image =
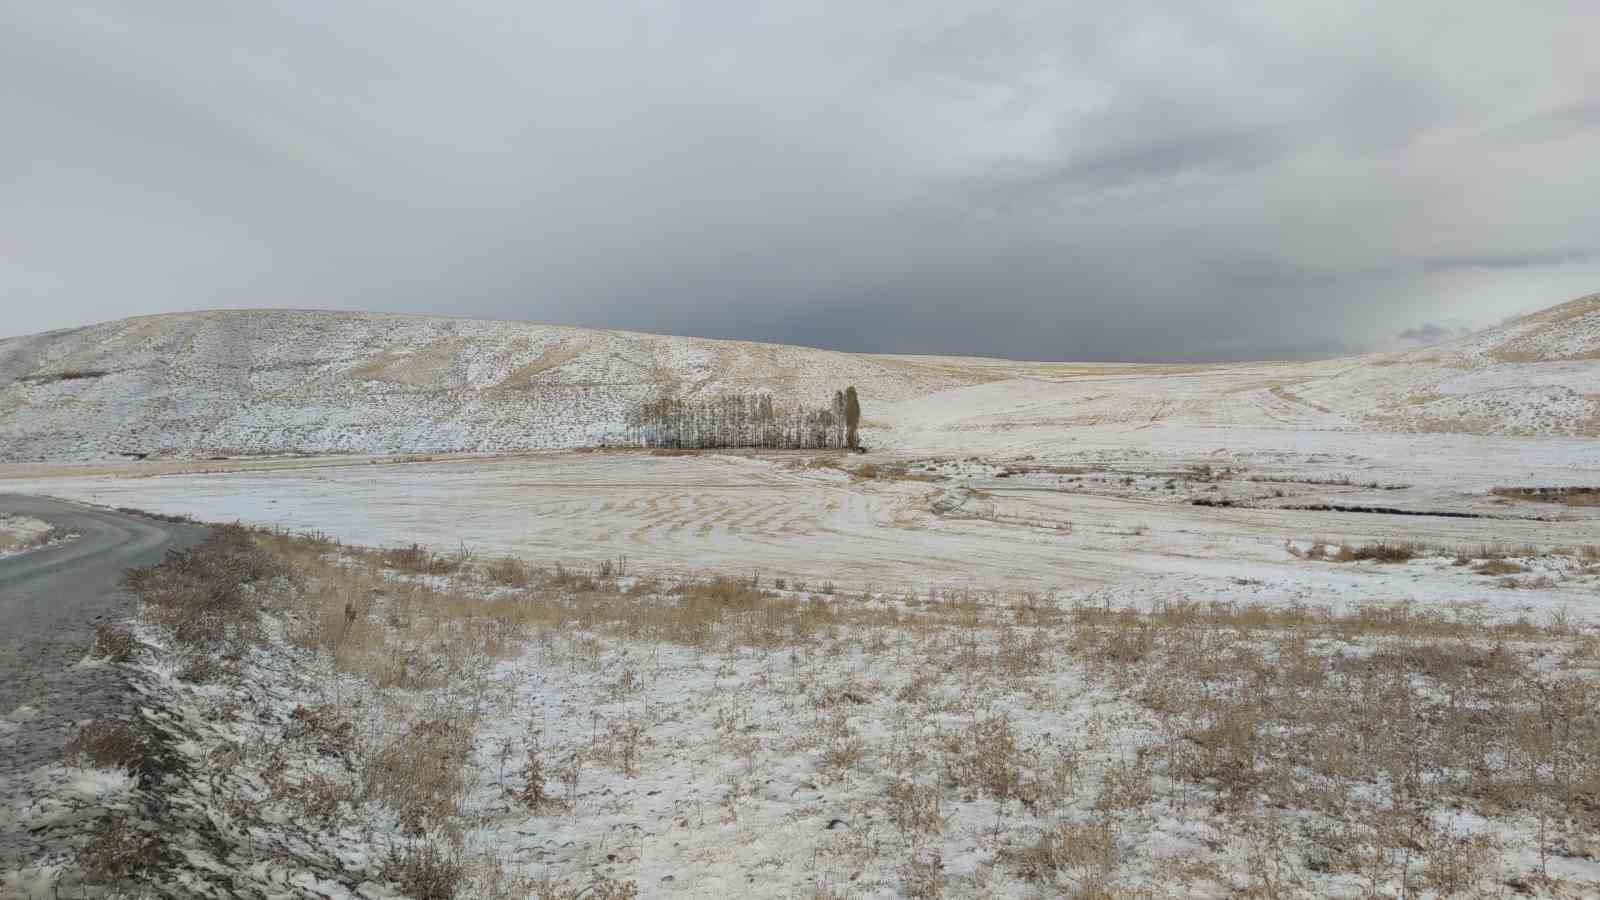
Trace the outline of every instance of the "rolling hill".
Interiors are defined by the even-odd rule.
[[[263,310],[167,314],[0,340],[0,460],[95,460],[108,457],[271,453],[491,451],[575,447],[617,440],[628,404],[663,395],[761,391],[819,401],[847,383],[858,386],[866,409],[868,438],[881,445],[913,447],[929,435],[1025,429],[1168,426],[1332,430],[1427,431],[1527,435],[1594,435],[1600,425],[1600,295],[1593,295],[1457,340],[1419,350],[1313,362],[1183,366],[1012,362],[986,359],[849,354],[808,348],[530,324],[363,313]]]

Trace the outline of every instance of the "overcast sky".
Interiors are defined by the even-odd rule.
[[[335,0],[0,0],[0,336],[164,311],[255,306],[357,309],[500,318],[799,343],[846,349],[1065,359],[1214,359],[1319,355],[1433,339],[1600,289],[1600,11],[1593,0],[1206,3],[1115,0],[983,3],[972,0],[704,0],[700,2]]]

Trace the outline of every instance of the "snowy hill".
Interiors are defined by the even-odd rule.
[[[378,314],[272,310],[158,315],[0,341],[0,461],[63,460],[220,453],[478,451],[574,447],[617,439],[628,404],[657,396],[757,390],[819,402],[850,383],[863,395],[869,439],[878,445],[941,448],[983,435],[1032,431],[1040,441],[1084,425],[1121,428],[1162,425],[1309,430],[1448,431],[1488,434],[1593,435],[1600,424],[1600,296],[1595,294],[1459,340],[1415,351],[1318,362],[1190,366],[1024,363],[962,358],[859,355],[796,347],[527,324]]]
[[[1387,358],[1390,371],[1348,376],[1338,389],[1373,398],[1378,409],[1367,422],[1387,429],[1535,435],[1600,435],[1600,293],[1583,297],[1456,340]]]
[[[896,400],[985,379],[981,365],[959,366],[942,361],[883,358],[803,348],[514,323],[374,314],[271,310],[157,315],[0,341],[0,460],[53,460],[181,453],[504,450],[570,447],[602,442],[620,435],[627,405],[669,392],[683,397],[704,392],[757,390],[820,400],[851,383],[871,402]]]

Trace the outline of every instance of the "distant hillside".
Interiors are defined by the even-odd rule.
[[[1368,421],[1393,430],[1459,431],[1507,434],[1553,434],[1592,436],[1600,434],[1600,293],[1573,300],[1458,339],[1393,356],[1391,373],[1346,379],[1345,391],[1372,398],[1378,408]]]
[[[98,459],[119,454],[448,451],[559,448],[601,443],[622,434],[626,406],[668,392],[681,396],[720,391],[757,391],[820,400],[854,383],[870,406],[988,378],[979,366],[847,354],[806,348],[501,322],[358,313],[268,310],[157,315],[0,341],[0,459]]]
[[[854,383],[863,397],[868,437],[876,445],[950,449],[986,434],[1007,436],[1005,446],[1048,448],[1085,426],[1427,431],[1533,435],[1593,435],[1600,431],[1600,294],[1431,348],[1332,361],[1191,366],[1022,363],[980,359],[859,355],[796,347],[526,324],[377,314],[270,310],[158,315],[0,341],[0,461],[67,460],[110,457],[287,452],[437,452],[562,448],[610,442],[623,434],[628,405],[665,394],[687,397],[724,391],[767,392],[812,402]]]
[[[1465,363],[1544,363],[1600,360],[1600,294],[1593,294],[1521,317],[1504,324],[1410,355],[1418,357],[1440,352]]]
[[[1200,366],[1016,365],[1014,379],[970,386],[896,404],[880,415],[898,427],[892,438],[906,445],[951,451],[988,442],[1018,453],[1046,453],[1092,428],[1131,432],[1151,428],[1329,431],[1428,432],[1518,436],[1600,436],[1600,295],[1582,298],[1460,339],[1417,350],[1301,363],[1236,363]]]

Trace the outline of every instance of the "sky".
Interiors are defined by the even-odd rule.
[[[845,350],[1091,360],[1209,360],[1321,356],[1424,343],[1600,290],[1600,10],[1592,0],[1211,3],[1110,0],[986,3],[973,0],[726,0],[556,3],[545,0],[130,0],[0,1],[0,337],[165,311],[257,307],[355,309],[532,321],[804,344]]]

